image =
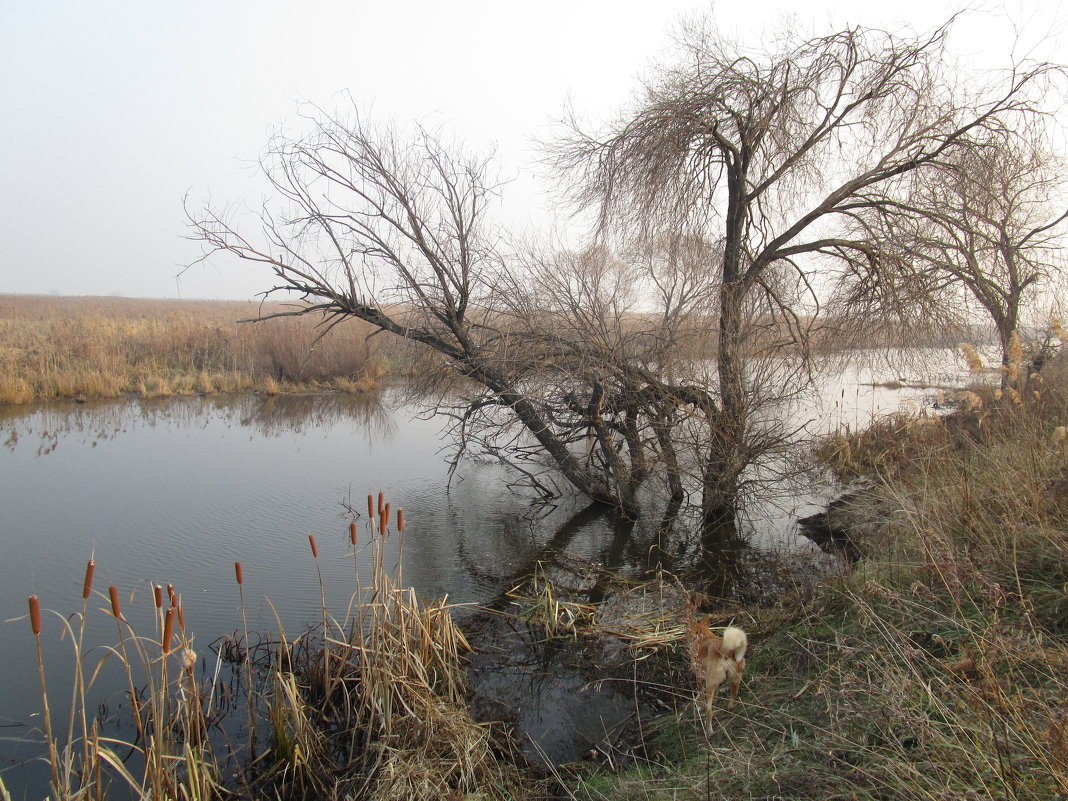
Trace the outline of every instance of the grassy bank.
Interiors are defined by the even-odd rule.
[[[316,343],[315,319],[307,318],[281,318],[253,324],[237,322],[282,308],[247,302],[150,300],[118,298],[82,298],[0,295],[0,403],[25,403],[56,398],[96,398],[136,394],[143,397],[252,390],[274,393],[324,388],[354,392],[373,387],[384,370],[385,359],[369,336],[371,329],[358,321],[347,321]]]
[[[660,719],[647,762],[618,775],[596,770],[580,777],[570,789],[581,799],[917,799],[1062,799],[1068,796],[1068,452],[1064,426],[1068,421],[1068,363],[1063,357],[1019,395],[997,396],[993,390],[977,390],[961,411],[942,422],[914,417],[892,417],[863,432],[842,433],[825,444],[821,454],[858,489],[848,509],[854,541],[863,555],[851,571],[771,606],[747,610],[752,643],[742,705],[717,719],[712,737],[706,741],[690,712]]]

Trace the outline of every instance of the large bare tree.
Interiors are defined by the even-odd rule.
[[[709,22],[700,22],[683,30],[675,60],[660,66],[643,85],[641,96],[603,131],[586,132],[573,120],[571,137],[552,151],[561,183],[581,208],[595,210],[605,241],[627,244],[683,233],[712,243],[705,268],[716,288],[708,313],[716,319],[715,379],[708,387],[711,417],[701,461],[702,505],[706,523],[713,527],[732,524],[738,507],[740,479],[771,439],[754,414],[753,400],[765,393],[756,384],[757,377],[777,374],[765,368],[771,350],[804,356],[810,323],[821,307],[822,276],[872,261],[878,251],[868,237],[856,235],[855,219],[904,187],[910,175],[959,157],[1034,108],[1033,86],[1049,71],[1045,66],[1013,70],[977,91],[952,85],[945,57],[946,27],[916,39],[858,27],[810,40],[789,35],[760,48],[748,48],[721,35]]]
[[[195,237],[205,245],[205,258],[218,251],[265,265],[278,281],[266,294],[278,293],[297,298],[291,310],[280,314],[320,314],[327,329],[348,318],[360,318],[384,332],[429,348],[453,375],[481,390],[460,410],[453,410],[462,433],[475,416],[495,411],[496,441],[483,440],[490,451],[505,456],[537,451],[573,486],[592,499],[631,511],[632,499],[620,496],[611,471],[578,458],[569,443],[577,421],[554,419],[559,410],[545,406],[538,376],[547,357],[534,353],[518,339],[503,299],[511,298],[508,266],[487,211],[498,188],[492,177],[492,159],[472,156],[420,127],[403,136],[394,127],[370,125],[355,112],[342,119],[316,109],[308,119],[310,130],[303,138],[278,137],[262,160],[263,171],[283,208],[264,207],[255,226],[229,210],[188,211]],[[510,431],[513,423],[519,424],[521,435]]]

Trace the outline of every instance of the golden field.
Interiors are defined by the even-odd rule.
[[[135,394],[143,397],[250,390],[272,393],[310,389],[357,391],[373,388],[383,371],[384,360],[368,336],[372,330],[358,321],[345,321],[316,344],[318,318],[288,317],[253,323],[240,321],[283,310],[283,305],[254,302],[0,295],[0,403],[15,404],[58,398],[97,398]]]

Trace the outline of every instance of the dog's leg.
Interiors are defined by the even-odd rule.
[[[714,692],[706,694],[705,709],[705,730],[706,736],[711,737],[712,735],[713,722]]]
[[[730,689],[730,701],[728,705],[728,711],[733,710],[742,680],[742,670],[744,670],[744,660],[740,661],[731,666],[729,679]]]
[[[729,712],[734,709],[741,682],[740,677],[736,674],[731,677],[730,684],[730,700],[727,708]]]
[[[714,717],[713,713],[716,695],[720,688],[725,677],[722,671],[721,664],[717,664],[717,660],[708,660],[705,665],[704,707],[705,717],[705,730],[707,736],[711,736]]]

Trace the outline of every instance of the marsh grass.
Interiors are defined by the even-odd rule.
[[[113,397],[131,393],[145,397],[252,390],[274,394],[315,388],[357,393],[374,387],[385,370],[386,359],[374,340],[367,339],[370,329],[357,321],[346,322],[317,341],[320,331],[311,317],[282,318],[256,323],[237,322],[281,309],[276,305],[214,301],[181,301],[0,295],[0,403],[26,403],[60,397],[82,398]]]
[[[150,799],[295,798],[525,798],[536,784],[501,756],[491,725],[475,723],[467,712],[461,654],[470,649],[445,599],[428,603],[400,584],[400,567],[385,564],[390,505],[381,503],[360,547],[354,547],[353,560],[367,560],[371,583],[356,588],[346,615],[340,620],[327,613],[327,587],[321,586],[322,624],[290,640],[277,615],[278,635],[252,643],[247,625],[218,649],[215,672],[197,676],[197,660],[177,591],[157,585],[152,593],[153,632],[137,633],[123,614],[118,588],[109,587],[106,610],[118,626],[117,641],[89,666],[83,624],[90,609],[61,620],[75,652],[75,690],[66,727],[53,727],[47,688],[42,684],[48,760],[52,768],[52,799],[106,799],[119,784],[136,797]],[[92,688],[100,672],[117,666],[124,674],[137,732],[129,742],[101,735],[91,704]],[[247,701],[248,718],[241,737],[223,725],[213,706],[220,697],[220,665],[228,661]],[[242,619],[245,586],[255,582],[237,562],[235,570]],[[40,602],[33,596],[29,614],[35,639],[40,637]],[[91,597],[91,571],[87,571],[85,601]],[[318,545],[311,537],[313,560],[320,557]],[[349,537],[355,546],[360,538],[353,527]],[[264,741],[257,749],[257,731]]]

